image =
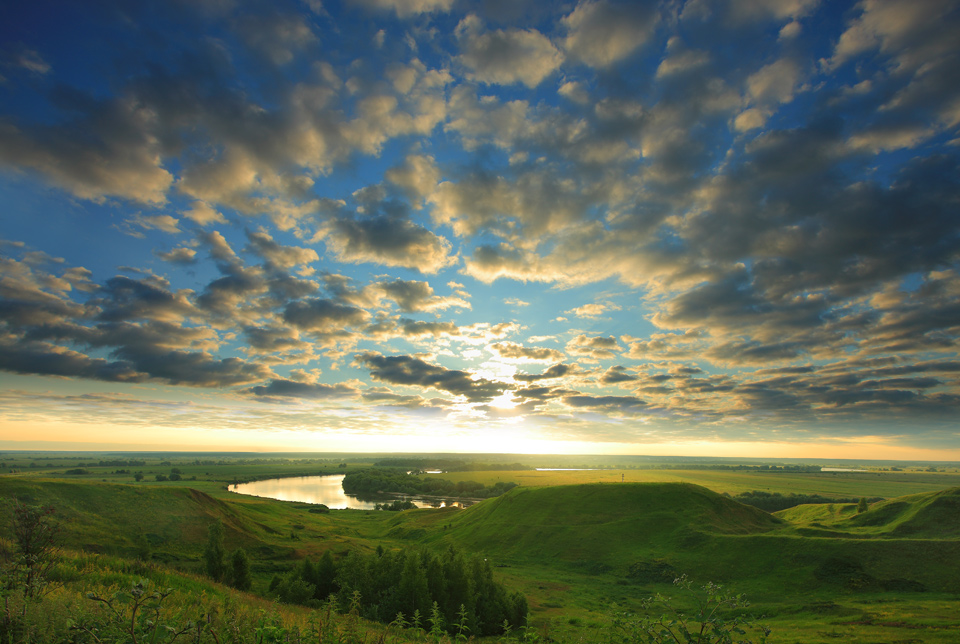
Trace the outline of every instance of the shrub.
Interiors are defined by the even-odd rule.
[[[682,592],[683,598],[677,601],[659,594],[643,601],[644,615],[638,616],[627,613],[619,613],[613,617],[611,642],[661,644],[681,642],[691,644],[765,644],[770,630],[741,615],[740,611],[750,605],[742,595],[733,595],[723,592],[723,586],[709,582],[699,589],[694,589],[687,576],[683,575],[674,581],[674,585]],[[747,627],[757,631],[757,639],[746,639]],[[693,610],[685,610],[684,603]]]

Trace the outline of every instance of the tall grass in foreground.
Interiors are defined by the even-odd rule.
[[[357,600],[346,613],[338,613],[336,602],[331,600],[315,610],[279,604],[152,563],[91,554],[65,553],[49,571],[47,592],[31,597],[8,587],[1,591],[0,644],[402,644],[411,643],[450,644],[477,640],[470,631],[465,609],[450,634],[438,608],[423,616],[399,614],[389,625],[371,623],[361,617]],[[612,644],[666,642],[664,628],[693,636],[681,642],[715,643],[732,642],[765,642],[765,632],[757,640],[743,639],[748,622],[737,609],[743,607],[742,598],[726,595],[720,587],[710,585],[698,590],[685,581],[677,586],[690,610],[683,611],[663,597],[650,599],[651,615],[613,614],[605,626],[590,633],[589,642]],[[503,643],[541,644],[553,640],[532,628],[522,628],[480,641]],[[9,542],[1,545],[9,555]]]

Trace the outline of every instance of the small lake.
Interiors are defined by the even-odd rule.
[[[387,500],[375,501],[365,501],[344,492],[342,486],[344,475],[334,475],[312,476],[271,479],[231,485],[228,490],[236,493],[287,501],[291,501],[325,505],[331,509],[351,509],[374,510],[377,503],[388,503],[397,498],[409,499],[419,508],[445,507],[445,504],[433,499],[422,499],[407,497],[391,497]]]

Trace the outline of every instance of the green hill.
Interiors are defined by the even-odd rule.
[[[537,488],[516,488],[501,496],[453,513],[432,514],[428,512],[405,513],[393,521],[394,529],[387,534],[396,538],[415,538],[422,541],[447,541],[503,560],[551,562],[593,570],[625,570],[639,562],[668,558],[718,537],[737,537],[763,534],[784,525],[781,520],[755,508],[738,503],[700,486],[682,483],[627,483],[623,484],[591,484]]]
[[[774,516],[695,485],[679,483],[629,483],[519,488],[461,511],[417,511],[402,513],[390,520],[389,537],[412,543],[453,543],[492,558],[500,564],[522,569],[533,566],[602,576],[607,579],[641,583],[668,582],[673,574],[686,572],[702,579],[740,583],[772,593],[834,587],[881,589],[896,584],[909,588],[957,589],[956,575],[936,562],[960,556],[960,540],[938,537],[922,540],[918,531],[906,535],[902,531],[933,521],[925,515],[949,510],[947,493],[921,494],[877,505],[874,516],[882,516],[884,506],[909,499],[914,519],[883,540],[841,529],[857,506],[840,504],[794,508]]]
[[[184,559],[194,559],[206,537],[209,525],[218,520],[223,522],[228,543],[273,556],[293,554],[293,549],[289,548],[283,553],[265,545],[265,538],[277,533],[276,529],[248,509],[255,504],[230,503],[213,497],[199,490],[183,487],[105,483],[93,481],[76,482],[59,479],[20,479],[4,478],[2,489],[4,496],[17,498],[26,503],[54,506],[57,518],[64,526],[65,546],[86,551],[127,556],[135,556],[142,534],[154,552],[154,558],[172,563]]]
[[[895,538],[953,540],[960,539],[960,487],[938,491],[904,496],[875,503],[865,512],[857,514],[855,504],[832,504],[799,506],[775,513],[777,517],[800,527],[802,534],[816,535],[815,528],[823,537],[828,535],[852,538]]]

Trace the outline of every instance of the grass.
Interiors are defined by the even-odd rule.
[[[592,483],[669,483],[693,483],[722,494],[736,495],[745,492],[756,490],[786,494],[816,494],[844,498],[865,496],[891,498],[910,494],[934,491],[953,486],[960,486],[960,473],[945,473],[872,471],[863,473],[827,472],[805,473],[786,472],[634,469],[575,471],[539,471],[533,470],[453,472],[435,475],[452,481],[473,480],[488,485],[501,481],[518,483],[523,486],[538,487]]]
[[[188,465],[173,459],[161,468],[168,473],[174,466],[196,481],[134,483],[130,474],[108,474],[109,466],[84,476],[61,473],[79,461],[71,458],[0,477],[0,497],[54,505],[64,525],[66,545],[77,552],[76,559],[112,564],[71,564],[81,579],[108,587],[129,583],[139,534],[149,538],[153,570],[179,580],[177,588],[252,606],[250,616],[268,603],[209,584],[196,575],[208,525],[219,518],[225,524],[227,549],[243,546],[253,559],[254,593],[264,593],[270,577],[289,568],[306,555],[315,559],[328,549],[338,557],[350,550],[456,546],[489,557],[506,585],[524,592],[530,601],[533,625],[558,642],[597,641],[615,606],[635,611],[650,594],[673,592],[668,576],[685,572],[698,582],[716,581],[748,596],[774,631],[772,642],[896,641],[956,642],[960,631],[957,609],[960,590],[960,478],[951,473],[873,471],[866,474],[691,470],[601,470],[590,472],[467,472],[444,475],[452,480],[517,481],[523,485],[507,494],[466,509],[420,510],[397,513],[345,510],[316,515],[308,505],[237,495],[226,491],[225,484],[242,477],[261,477],[269,474],[269,463]],[[801,506],[770,515],[722,496],[749,490],[816,493],[841,497],[888,496],[858,516],[855,504]],[[276,461],[275,474],[338,468],[338,458],[323,462]],[[84,604],[79,590],[63,597],[63,606]],[[289,620],[309,619],[309,613],[291,609]],[[103,566],[104,576],[89,571]]]

